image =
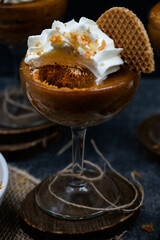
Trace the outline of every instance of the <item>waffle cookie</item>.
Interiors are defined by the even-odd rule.
[[[97,21],[97,23],[100,29],[111,38],[114,39],[115,47],[124,49],[121,53],[121,58],[128,64],[129,68],[138,72],[150,73],[155,70],[155,65],[154,61],[153,52],[148,36],[143,24],[135,14],[131,11],[123,7],[115,7],[110,9],[103,13]]]

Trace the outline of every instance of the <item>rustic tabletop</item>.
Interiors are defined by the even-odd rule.
[[[131,227],[123,237],[123,240],[128,240],[143,239],[147,240],[158,239],[160,231],[159,225],[160,215],[160,190],[159,186],[160,174],[160,157],[153,158],[148,155],[144,154],[138,143],[136,132],[139,125],[145,118],[160,111],[160,82],[158,78],[154,78],[146,79],[142,77],[139,88],[135,97],[128,107],[120,114],[109,122],[103,124],[98,126],[88,128],[85,151],[85,159],[87,159],[98,164],[99,166],[103,167],[103,162],[93,149],[89,139],[94,139],[101,152],[105,155],[115,169],[119,171],[123,175],[130,178],[130,173],[135,170],[141,174],[140,181],[144,189],[145,195],[144,201],[139,215],[133,226]],[[6,159],[10,165],[23,169],[32,175],[38,178],[43,179],[49,175],[51,175],[65,167],[71,160],[71,147],[67,149],[64,153],[59,156],[57,153],[70,141],[71,137],[70,129],[64,126],[61,139],[55,144],[45,149],[40,149],[39,152],[33,153],[25,157],[22,152],[18,157],[14,153],[8,157],[6,154]],[[142,225],[153,223],[154,231],[149,233],[142,230]],[[7,78],[5,79],[0,78],[0,86],[3,88],[5,84],[11,81]]]

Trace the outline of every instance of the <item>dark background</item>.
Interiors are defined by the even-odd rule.
[[[96,21],[99,16],[105,11],[110,8],[115,6],[119,6],[128,8],[138,15],[137,16],[145,23],[147,22],[147,15],[149,10],[152,6],[158,2],[159,1],[154,0],[150,1],[140,0],[102,0],[97,0],[93,1],[81,0],[78,1],[74,0],[69,0],[68,3],[68,10],[66,14],[66,19],[69,20],[73,18],[75,18],[75,20],[79,20],[80,16],[85,16],[92,19]]]
[[[160,112],[159,96],[160,82],[158,78],[152,76],[160,76],[160,63],[159,58],[155,55],[156,65],[156,70],[154,74],[146,74],[140,83],[136,96],[129,106],[120,114],[111,121],[88,129],[86,141],[85,159],[92,161],[102,167],[103,162],[101,160],[95,153],[90,143],[90,139],[94,139],[101,152],[108,158],[112,166],[124,176],[129,177],[132,170],[135,170],[141,174],[143,178],[139,179],[144,189],[145,194],[144,203],[141,209],[140,214],[134,225],[123,237],[124,240],[158,240],[160,235],[160,189],[159,185],[160,179],[160,161],[154,161],[149,157],[140,149],[136,135],[137,128],[142,121],[151,115]],[[60,170],[65,166],[70,163],[71,153],[71,148],[60,156],[57,156],[57,152],[70,140],[71,136],[69,128],[65,128],[64,131],[63,136],[57,144],[50,148],[42,151],[32,157],[28,157],[23,151],[18,162],[15,154],[11,155],[11,159],[10,164],[19,168],[27,171],[35,177],[42,179]],[[77,22],[81,16],[84,16],[92,19],[96,21],[99,16],[106,10],[114,6],[123,6],[128,8],[134,12],[141,19],[145,26],[147,26],[147,17],[149,10],[157,1],[153,0],[149,2],[142,0],[109,0],[103,1],[99,0],[95,1],[79,0],[69,0],[68,8],[65,16],[63,20],[68,21],[74,18]],[[11,56],[7,47],[0,45],[0,51],[1,55],[0,60],[0,77],[4,74],[11,74],[12,70],[11,65]],[[152,234],[141,230],[141,225],[150,223],[153,222],[155,230]],[[107,235],[102,239],[98,232],[94,238],[103,240],[107,238]],[[0,78],[4,80],[0,82],[1,87],[7,78]]]
[[[72,19],[73,18],[78,21],[80,17],[84,16],[93,20],[96,21],[100,16],[103,13],[108,9],[112,7],[117,6],[125,7],[133,11],[140,19],[143,23],[146,29],[147,29],[147,19],[149,11],[152,7],[154,5],[159,1],[155,0],[150,1],[144,0],[96,0],[92,1],[82,0],[77,1],[75,0],[69,0],[68,3],[68,9],[65,16],[64,20],[67,21]],[[156,70],[154,73],[150,74],[145,74],[141,76],[144,77],[149,79],[152,77],[156,77],[160,76],[160,59],[156,52],[155,51],[155,56]]]
[[[78,21],[80,17],[84,16],[93,20],[96,21],[103,12],[110,8],[115,6],[119,6],[126,7],[133,11],[141,20],[144,24],[147,29],[147,19],[148,13],[150,8],[157,3],[157,0],[148,1],[142,0],[133,0],[135,1],[127,0],[108,0],[104,1],[100,0],[91,1],[83,0],[75,1],[77,0],[68,0],[68,7],[65,15],[63,19],[63,21],[68,21],[74,18],[77,22]],[[10,60],[11,58],[11,54],[7,47],[1,44],[0,45],[0,74],[3,75],[8,75],[12,74],[12,65]],[[156,70],[155,72],[151,74],[154,77],[160,76],[160,60],[156,53],[155,52]],[[150,75],[146,74],[144,78],[150,78]]]

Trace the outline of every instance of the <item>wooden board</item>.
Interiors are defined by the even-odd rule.
[[[54,123],[50,122],[48,122],[48,123],[34,127],[21,129],[17,129],[0,127],[0,152],[14,152],[24,150],[28,150],[26,149],[32,148],[38,145],[42,145],[44,148],[46,145],[48,140],[51,139],[56,138],[60,135],[59,130],[60,132],[60,126]]]
[[[143,148],[144,153],[148,154],[153,157],[157,157],[156,156],[160,157],[160,145],[158,145],[153,141],[149,135],[149,131],[152,126],[156,123],[156,125],[158,120],[160,124],[160,114],[156,114],[154,115],[153,115],[143,121],[142,122],[139,126],[137,130],[137,137],[139,141],[140,144]],[[160,129],[160,125],[159,123],[159,127]]]
[[[25,231],[35,237],[40,236],[45,238],[43,239],[59,239],[58,234],[64,236],[60,239],[72,239],[72,237],[72,236],[76,235],[76,238],[73,239],[83,239],[82,238],[81,234],[85,234],[85,237],[92,233],[93,239],[99,239],[100,234],[105,234],[108,238],[108,236],[117,234],[123,231],[128,227],[137,215],[138,210],[129,212],[120,211],[116,210],[105,213],[97,217],[92,218],[84,220],[78,220],[74,221],[57,218],[48,215],[39,208],[35,201],[34,196],[36,188],[30,192],[27,196],[22,203],[20,210],[20,217],[22,226]],[[113,173],[107,173],[111,176],[118,186],[120,191],[120,202],[122,205],[128,203],[128,199],[134,198],[134,192],[132,187],[121,178]],[[132,208],[138,207],[142,198],[142,194],[139,188],[138,191],[139,195]],[[69,238],[65,237],[70,234]],[[79,234],[81,238],[78,238]],[[102,231],[104,233],[99,233]],[[98,235],[95,233],[98,232]]]

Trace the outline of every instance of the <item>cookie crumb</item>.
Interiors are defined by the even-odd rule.
[[[153,145],[153,149],[156,150],[160,149],[160,146],[156,145]]]
[[[147,232],[154,232],[154,227],[153,223],[149,223],[151,224],[146,224],[142,225],[141,229],[142,227],[142,231],[143,230]]]
[[[3,187],[3,182],[1,180],[0,185],[0,189],[4,188]]]
[[[135,171],[133,171],[134,175],[139,178],[142,178],[142,176],[139,172]]]

